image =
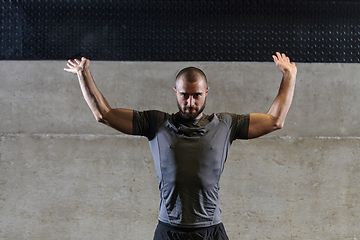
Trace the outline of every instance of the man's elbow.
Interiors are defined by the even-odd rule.
[[[99,113],[94,113],[94,116],[97,122],[106,124],[107,122],[103,114]]]
[[[106,110],[108,111],[102,111],[104,112],[99,111],[93,112],[95,118],[97,122],[102,123],[106,125],[110,126],[109,122],[110,122],[112,117],[111,110]]]
[[[103,117],[101,116],[95,116],[96,121],[100,123],[105,123],[105,121]]]
[[[274,130],[278,130],[283,128],[284,126],[285,121],[278,121],[280,122],[276,122],[274,126]]]

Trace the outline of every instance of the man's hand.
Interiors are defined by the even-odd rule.
[[[64,70],[71,73],[78,74],[78,72],[89,68],[90,60],[89,60],[84,57],[82,57],[81,59],[81,63],[78,59],[70,60],[69,59],[67,65],[68,67],[69,68],[64,68]]]
[[[293,73],[291,74],[295,74],[297,73],[297,69],[294,62],[291,63],[289,58],[284,54],[280,54],[279,52],[276,52],[276,56],[274,55],[272,56],[277,67],[280,71],[284,74],[288,72]]]

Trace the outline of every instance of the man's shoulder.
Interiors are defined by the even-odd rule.
[[[230,117],[247,116],[250,114],[243,114],[235,113],[225,112],[222,112],[218,113],[214,113],[211,115],[216,115],[217,117],[221,117],[225,118]]]
[[[222,120],[231,119],[237,116],[238,114],[226,112],[222,112],[218,113],[213,113],[212,115],[216,116],[216,117],[220,119],[218,120]]]
[[[153,138],[154,131],[157,127],[158,126],[167,121],[171,116],[170,114],[162,111],[156,110],[150,110],[140,111],[134,110],[133,121],[133,134],[136,135],[140,135],[145,136],[149,138]]]
[[[249,114],[241,114],[225,112],[219,112],[221,113],[217,113],[211,114],[215,116],[219,119],[219,120],[227,123],[232,124],[239,121],[247,121],[249,118]]]
[[[148,121],[154,125],[158,125],[159,123],[164,122],[171,119],[174,119],[175,114],[173,113],[168,113],[163,111],[157,110],[145,110],[143,111],[134,111],[134,120]]]
[[[134,113],[142,115],[153,116],[171,116],[172,114],[167,113],[163,111],[157,110],[144,110],[140,111],[138,110],[134,110]]]

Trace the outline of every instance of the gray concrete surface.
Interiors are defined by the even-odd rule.
[[[155,170],[148,144],[145,138],[124,135],[96,122],[81,95],[76,76],[63,71],[67,61],[0,61],[1,100],[0,149],[0,239],[151,239],[157,222],[159,195]],[[360,106],[359,89],[360,67],[356,64],[322,64],[298,63],[298,76],[295,97],[284,128],[263,138],[247,141],[235,141],[230,151],[221,182],[220,194],[223,211],[223,220],[230,239],[340,239],[353,240],[360,239],[359,225],[360,221],[360,170],[359,159],[360,131],[358,124]],[[153,62],[103,62],[91,61],[91,70],[99,88],[113,107],[123,107],[140,110],[153,109],[175,112],[177,108],[172,88],[175,74],[182,68],[190,65],[202,68],[207,74],[210,84],[206,113],[226,111],[239,113],[266,112],[277,94],[281,75],[273,63]]]

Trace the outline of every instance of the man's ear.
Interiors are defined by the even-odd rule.
[[[176,87],[173,87],[173,88],[175,92],[176,94],[177,92],[177,91]]]
[[[208,94],[210,87],[207,87],[206,92],[206,96]]]

